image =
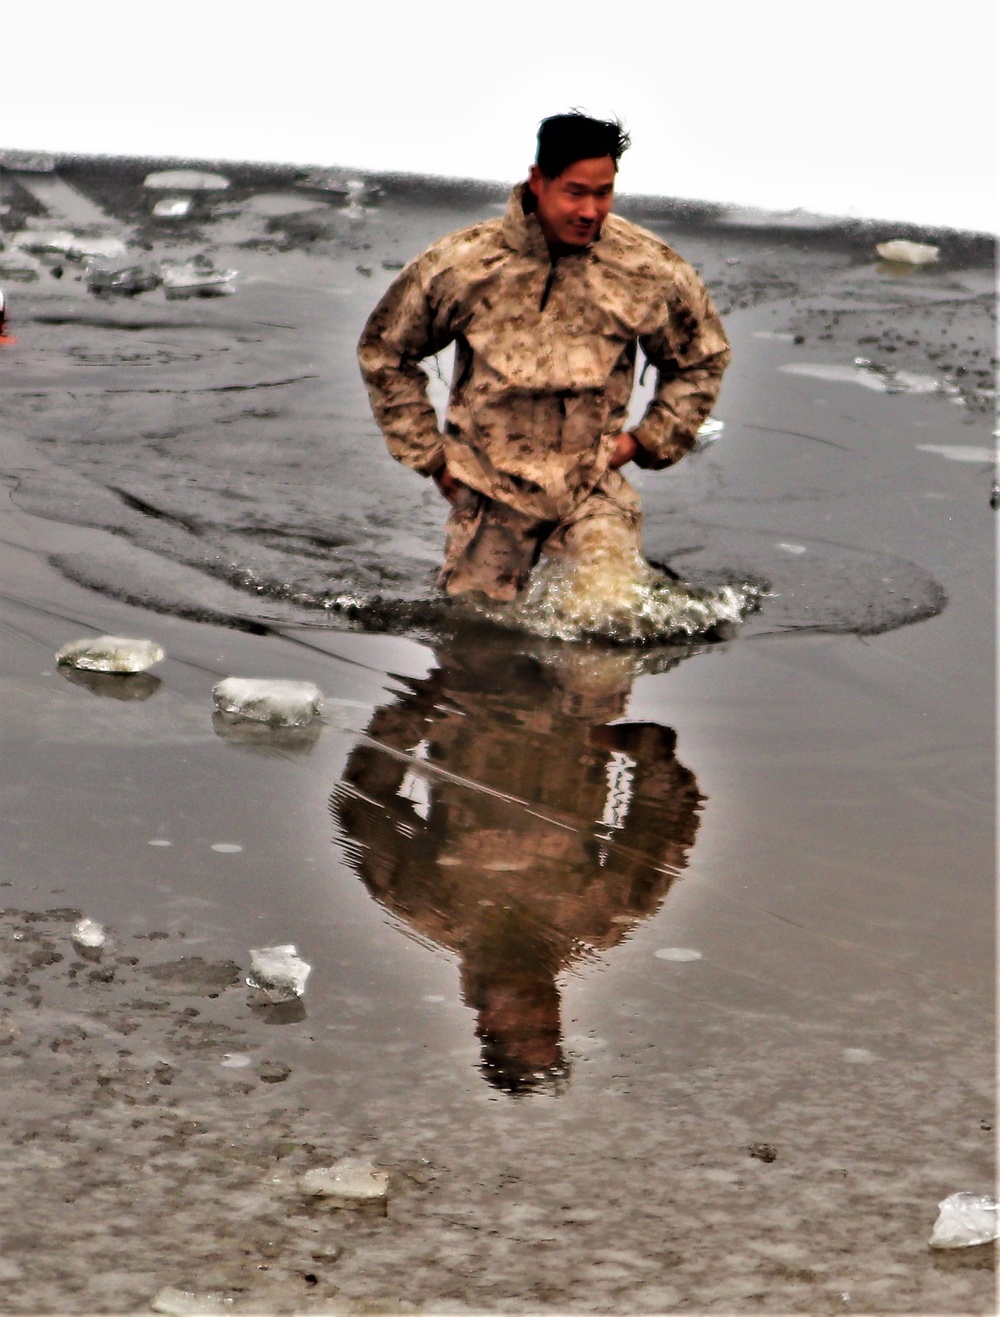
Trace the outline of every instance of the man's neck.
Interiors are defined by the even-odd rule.
[[[564,257],[587,252],[592,244],[579,245],[575,244],[568,244],[546,237],[546,242],[549,250],[550,258],[553,264]]]

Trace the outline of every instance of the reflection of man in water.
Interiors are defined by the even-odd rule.
[[[675,732],[653,723],[619,723],[631,683],[624,658],[609,651],[565,650],[560,665],[500,651],[496,639],[488,646],[448,650],[428,678],[410,681],[402,699],[375,712],[364,741],[354,749],[331,802],[348,858],[376,899],[420,934],[459,956],[463,999],[476,1013],[484,1073],[491,1082],[511,1093],[558,1083],[563,1070],[557,976],[588,952],[609,950],[624,938],[633,923],[656,912],[694,840],[700,799],[693,775],[675,759]]]
[[[630,142],[619,123],[594,120],[576,112],[547,119],[540,125],[537,156],[526,181],[513,190],[504,218],[484,222],[445,237],[412,262],[392,284],[370,316],[358,349],[374,413],[394,457],[435,482],[452,505],[445,561],[438,582],[450,595],[479,590],[496,600],[511,600],[523,589],[541,553],[578,559],[598,553],[634,561],[640,550],[640,503],[619,469],[632,460],[642,467],[664,468],[685,456],[716,400],[729,353],[727,338],[704,285],[694,269],[657,237],[611,213],[619,158]],[[441,435],[419,362],[455,343],[455,364],[445,428]],[[656,390],[638,426],[625,430],[638,347],[656,370]]]

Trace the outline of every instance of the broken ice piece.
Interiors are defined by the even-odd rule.
[[[82,260],[86,258],[118,260],[125,256],[127,249],[125,243],[119,238],[78,235],[68,230],[29,229],[13,235],[11,239],[13,245],[28,251],[62,254],[72,259]]]
[[[98,260],[119,261],[127,255],[127,246],[120,238],[108,237],[75,235],[66,253],[71,258],[79,260],[87,258]]]
[[[311,971],[311,966],[299,958],[295,944],[285,944],[250,950],[251,972],[246,981],[250,987],[262,990],[278,1000],[303,996],[307,979]]]
[[[225,713],[254,721],[284,726],[305,726],[322,708],[322,693],[313,683],[278,679],[252,679],[229,677],[218,683],[213,689],[213,698],[216,708]]]
[[[931,1248],[956,1248],[990,1243],[998,1238],[998,1202],[997,1197],[960,1192],[951,1195],[939,1203],[939,1214],[929,1241]]]
[[[342,174],[336,171],[322,170],[312,170],[297,180],[296,186],[308,191],[317,192],[331,199],[346,199],[351,193],[351,182]]]
[[[188,214],[192,204],[190,198],[167,198],[156,202],[152,209],[152,214],[159,218],[182,218]]]
[[[167,299],[197,296],[227,295],[235,291],[232,281],[236,278],[237,270],[215,268],[207,257],[201,256],[182,263],[167,260],[161,261],[160,272]]]
[[[213,1315],[232,1312],[233,1298],[219,1294],[208,1293],[200,1294],[166,1285],[152,1299],[150,1306],[153,1311],[175,1317],[213,1317]]]
[[[896,239],[876,245],[876,251],[884,260],[907,264],[920,265],[928,264],[937,260],[939,255],[939,247],[900,239]]]
[[[73,641],[62,647],[55,655],[56,663],[90,671],[124,673],[142,672],[164,659],[165,653],[161,646],[149,640],[105,635],[91,640],[85,639]]]
[[[106,945],[107,935],[102,926],[89,918],[82,918],[75,924],[72,939],[73,943],[81,949],[98,950]]]
[[[701,452],[720,437],[724,429],[724,423],[714,418],[708,418],[697,431],[691,453],[696,454]]]
[[[388,1195],[389,1175],[369,1163],[354,1159],[345,1159],[328,1168],[315,1168],[304,1173],[298,1182],[302,1194],[325,1199],[332,1205],[352,1208],[370,1206],[380,1207],[385,1211]]]
[[[157,288],[161,282],[160,276],[154,269],[142,264],[118,264],[111,262],[94,263],[87,272],[86,283],[89,291],[100,294],[111,293],[127,296],[132,296]]]
[[[229,188],[229,180],[222,175],[195,170],[181,169],[155,172],[146,176],[143,183],[144,187],[155,190],[202,191],[223,190]]]

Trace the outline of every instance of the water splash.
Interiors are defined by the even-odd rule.
[[[678,638],[726,639],[747,615],[758,609],[763,592],[759,584],[747,582],[699,588],[670,577],[633,551],[623,551],[619,545],[602,543],[596,534],[581,557],[553,559],[538,568],[526,593],[512,605],[480,605],[480,611],[497,623],[551,639],[570,640],[598,639],[618,644],[660,644]]]

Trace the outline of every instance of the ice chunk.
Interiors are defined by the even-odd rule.
[[[227,295],[235,291],[232,282],[236,277],[237,270],[215,268],[208,257],[199,255],[186,262],[162,261],[160,267],[160,273],[165,291],[168,299],[197,296]]]
[[[98,294],[109,293],[128,296],[133,296],[153,289],[159,286],[162,281],[158,272],[150,266],[140,263],[101,262],[92,265],[87,274],[87,286],[90,291]]]
[[[750,1157],[763,1161],[768,1164],[773,1163],[777,1157],[777,1149],[772,1145],[765,1143],[754,1143],[747,1146]]]
[[[229,188],[229,180],[222,175],[195,170],[182,169],[156,172],[146,176],[143,186],[153,190],[201,191],[222,190]]]
[[[343,174],[337,171],[323,170],[313,170],[298,179],[296,185],[304,190],[318,193],[331,199],[347,199],[351,192],[351,181]]]
[[[994,451],[986,446],[916,444],[916,450],[936,454],[954,461],[983,464],[994,461],[995,455]]]
[[[934,262],[938,259],[940,248],[903,239],[896,239],[877,244],[876,251],[885,260],[907,264],[922,265]]]
[[[149,640],[106,635],[91,640],[85,639],[71,642],[60,649],[55,656],[55,662],[81,669],[102,672],[131,673],[143,671],[164,659],[165,653],[159,645]]]
[[[218,683],[213,689],[213,697],[216,708],[223,712],[253,721],[285,726],[303,726],[319,713],[322,707],[322,693],[313,683],[278,679],[256,679],[229,677]]]
[[[87,237],[75,235],[67,253],[71,257],[101,259],[116,261],[125,256],[127,252],[126,244],[120,239],[113,237]]]
[[[702,952],[691,948],[677,947],[663,947],[654,952],[655,957],[664,960],[675,962],[689,962],[698,960],[702,958]]]
[[[200,1294],[168,1286],[161,1289],[153,1298],[150,1305],[154,1312],[169,1314],[173,1317],[211,1317],[211,1315],[232,1312],[233,1299],[220,1294],[210,1293]]]
[[[699,453],[719,439],[724,429],[724,422],[709,417],[702,425],[696,433],[695,442],[691,450],[692,455]]]
[[[930,1246],[936,1248],[953,1248],[977,1245],[992,1242],[998,1238],[998,1203],[997,1197],[960,1192],[951,1195],[939,1203],[939,1214],[929,1241]]]
[[[160,218],[183,218],[189,213],[191,206],[191,198],[165,198],[155,203],[152,210],[153,215]]]
[[[67,253],[73,245],[74,236],[69,230],[26,230],[12,235],[10,240],[14,246],[29,251]]]
[[[68,230],[28,230],[12,235],[13,245],[28,251],[59,253],[75,259],[89,258],[117,260],[125,256],[127,249],[125,243],[120,239],[112,237],[87,236],[75,234]]]
[[[311,966],[299,958],[295,944],[283,944],[270,947],[250,950],[251,974],[246,977],[248,985],[266,992],[278,999],[300,997],[304,994],[307,979],[311,971]]]
[[[304,1173],[298,1183],[303,1194],[328,1200],[333,1205],[348,1207],[380,1206],[384,1209],[388,1197],[389,1175],[369,1163],[354,1159],[345,1159],[328,1168],[316,1168]]]
[[[223,1059],[219,1064],[223,1067],[237,1069],[248,1068],[252,1063],[252,1058],[250,1055],[241,1053],[225,1053]]]
[[[107,941],[107,934],[102,926],[89,918],[82,918],[75,924],[72,939],[73,943],[79,947],[91,950],[97,950],[103,948]]]

